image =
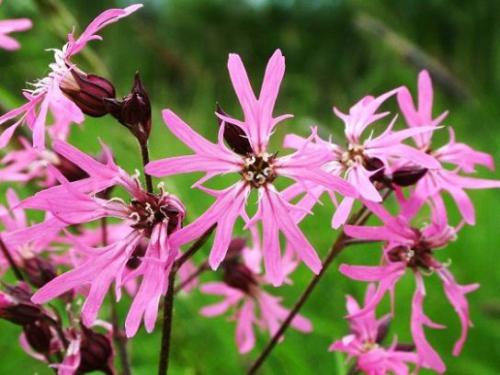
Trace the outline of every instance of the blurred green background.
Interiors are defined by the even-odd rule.
[[[287,130],[305,135],[312,124],[319,125],[322,134],[341,135],[342,125],[330,112],[333,104],[344,110],[366,93],[378,94],[403,84],[414,90],[418,71],[426,66],[435,78],[435,114],[450,109],[446,124],[454,126],[459,139],[500,159],[500,1],[415,0],[373,1],[269,0],[228,1],[218,0],[144,0],[145,7],[136,14],[104,30],[104,42],[93,42],[90,50],[77,61],[85,70],[108,76],[115,84],[119,95],[125,95],[130,88],[135,70],[140,70],[153,102],[155,119],[151,143],[153,159],[184,153],[187,149],[165,129],[159,115],[162,108],[171,107],[197,130],[211,139],[216,139],[215,102],[219,100],[228,113],[240,114],[227,74],[226,61],[228,52],[240,53],[254,81],[259,82],[268,58],[276,48],[281,48],[286,58],[287,70],[276,113],[293,113],[295,118],[280,126],[275,137],[278,141]],[[438,255],[441,260],[452,259],[451,269],[460,283],[480,282],[482,288],[470,295],[471,313],[474,324],[462,355],[455,359],[451,354],[453,343],[460,333],[458,319],[444,297],[441,286],[436,277],[425,278],[428,291],[426,310],[434,321],[445,324],[449,329],[427,332],[431,342],[444,358],[450,374],[500,374],[500,340],[499,191],[470,191],[477,209],[477,226],[463,228],[458,239]],[[0,52],[0,105],[3,111],[21,103],[20,90],[29,82],[45,75],[52,56],[46,48],[60,48],[73,24],[78,32],[103,9],[130,4],[126,1],[54,0],[5,0],[0,9],[0,18],[29,17],[34,20],[34,30],[16,35],[24,48],[14,53]],[[344,374],[348,368],[342,356],[327,352],[329,344],[346,333],[344,295],[348,293],[361,298],[365,285],[347,280],[337,272],[334,265],[301,312],[314,323],[315,331],[309,336],[290,331],[265,364],[262,374]],[[216,300],[196,292],[177,299],[173,332],[172,374],[241,374],[266,342],[267,336],[260,333],[257,348],[247,356],[239,356],[234,343],[234,324],[224,317],[205,319],[198,315],[199,307]],[[98,136],[112,146],[119,164],[131,172],[140,166],[139,151],[129,134],[112,119],[88,120],[83,127],[73,129],[72,141],[87,151],[98,151]],[[28,357],[17,344],[19,328],[0,321],[0,374],[50,374],[50,370]],[[160,336],[141,331],[130,344],[134,374],[155,374]],[[301,225],[322,257],[337,234],[329,228],[332,207],[325,198],[325,206],[316,206],[314,214]],[[182,176],[166,179],[168,189],[180,196],[188,208],[190,221],[212,203],[205,194],[188,189],[198,176]],[[409,339],[408,317],[413,281],[409,276],[397,289],[397,318],[390,330],[402,341]],[[272,292],[283,296],[285,306],[291,306],[312,276],[308,269],[301,265],[293,277],[295,284]],[[336,262],[376,263],[378,257],[369,249],[359,246],[345,251]],[[500,178],[499,172],[479,171],[482,177]],[[452,223],[459,221],[454,205],[450,205]],[[196,261],[202,262],[209,247],[197,254]],[[125,314],[129,301],[123,300],[119,305]],[[23,197],[31,190],[19,188]]]

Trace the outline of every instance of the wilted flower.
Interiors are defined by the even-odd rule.
[[[213,282],[201,284],[200,289],[203,293],[223,296],[224,300],[216,304],[204,307],[201,311],[202,315],[209,317],[223,314],[232,307],[235,312],[232,318],[237,321],[236,334],[236,341],[240,353],[247,353],[255,346],[255,340],[254,327],[259,327],[267,331],[272,336],[276,333],[281,323],[288,316],[289,310],[281,306],[281,298],[273,296],[265,291],[262,286],[269,282],[255,270],[260,267],[260,249],[256,247],[252,249],[245,246],[241,248],[242,243],[238,238],[231,242],[232,253],[230,259],[223,262],[222,267],[224,274],[224,282]],[[312,332],[312,326],[309,320],[298,314],[291,322],[292,327],[302,332]],[[288,258],[283,261],[283,266],[289,273],[295,266],[294,262]],[[239,256],[234,253],[239,252]]]
[[[317,152],[304,147],[293,154],[281,157],[268,151],[268,141],[276,125],[291,115],[273,116],[273,111],[285,69],[285,62],[281,51],[277,50],[268,62],[259,98],[255,97],[243,64],[239,56],[234,54],[229,55],[228,67],[233,86],[238,97],[244,114],[244,122],[218,113],[216,115],[224,121],[219,130],[218,143],[214,144],[200,136],[170,110],[163,111],[163,117],[170,130],[182,141],[194,151],[195,155],[175,157],[152,162],[147,165],[146,172],[154,176],[163,176],[201,171],[207,175],[194,185],[216,197],[216,202],[199,218],[172,236],[172,244],[181,245],[199,237],[209,229],[214,223],[218,223],[214,242],[209,258],[209,265],[215,269],[224,260],[230,241],[236,219],[241,216],[249,223],[262,222],[263,232],[263,252],[266,271],[272,283],[277,286],[282,283],[284,276],[281,264],[279,233],[283,233],[288,243],[297,253],[300,259],[316,274],[321,268],[321,262],[312,246],[301,231],[291,215],[301,209],[289,203],[274,186],[273,181],[280,176],[290,178],[298,182],[318,184],[347,196],[355,196],[356,192],[347,182],[322,170],[321,166],[326,162],[329,156],[327,152]],[[214,191],[206,188],[201,184],[213,177],[229,173],[240,174],[240,181],[222,191]],[[251,189],[257,190],[259,196],[257,214],[250,220],[247,215],[245,209]],[[234,130],[234,126],[238,127],[241,134],[236,136],[237,140],[245,139],[248,144],[236,147],[226,131],[226,123]],[[224,136],[232,148],[228,148],[224,143]]]
[[[408,364],[418,364],[418,358],[416,353],[411,350],[407,350],[408,345],[399,345],[395,339],[388,348],[381,345],[387,333],[390,320],[390,315],[386,315],[377,321],[375,309],[370,309],[363,316],[356,315],[361,309],[357,301],[352,296],[347,296],[347,302],[346,304],[349,315],[354,316],[348,318],[351,329],[351,333],[341,339],[336,341],[330,346],[329,351],[336,351],[348,353],[349,358],[355,358],[355,370],[361,371],[366,374],[381,375],[392,373],[399,375],[409,374]],[[370,285],[367,290],[365,298],[365,303],[369,303],[375,291],[373,285]]]
[[[0,147],[4,147],[9,141],[19,125],[26,123],[33,132],[33,146],[38,149],[45,149],[45,129],[49,111],[55,120],[50,129],[52,137],[58,139],[66,139],[69,130],[69,126],[73,123],[82,123],[84,119],[82,111],[73,101],[64,94],[62,90],[73,92],[79,88],[84,78],[86,84],[95,83],[94,76],[89,76],[77,69],[71,61],[72,57],[79,53],[89,41],[102,39],[97,33],[106,26],[117,21],[122,18],[127,16],[139,9],[143,5],[138,4],[122,9],[111,9],[102,13],[92,21],[77,40],[72,32],[68,36],[68,43],[60,50],[55,50],[54,55],[55,61],[50,66],[51,71],[48,76],[36,82],[33,90],[25,90],[24,95],[28,102],[20,107],[0,116],[0,125],[10,120],[18,119],[0,135]]]
[[[470,324],[468,304],[466,294],[471,292],[478,288],[478,284],[461,285],[457,283],[448,269],[448,264],[439,262],[434,256],[436,251],[455,239],[458,229],[449,226],[443,201],[438,199],[434,201],[432,209],[432,222],[421,229],[413,227],[410,222],[424,203],[417,197],[413,196],[406,201],[402,202],[400,212],[397,217],[391,216],[382,206],[375,203],[365,203],[374,214],[383,221],[384,226],[375,227],[369,226],[354,226],[346,225],[344,229],[346,234],[354,238],[366,240],[385,241],[382,265],[378,266],[354,266],[342,264],[339,271],[352,279],[369,282],[378,282],[377,288],[363,309],[355,314],[360,315],[368,312],[376,306],[388,291],[391,295],[393,301],[395,285],[409,269],[415,275],[417,286],[412,305],[412,317],[411,330],[421,364],[438,372],[444,372],[445,366],[441,359],[427,341],[422,327],[443,328],[433,322],[423,313],[423,300],[425,292],[422,276],[431,273],[436,273],[442,280],[445,294],[459,316],[463,332],[453,348],[453,354],[458,356],[466,339],[468,328]]]

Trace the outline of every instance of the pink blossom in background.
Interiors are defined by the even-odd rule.
[[[350,334],[334,342],[328,350],[342,352],[348,354],[348,359],[355,358],[355,369],[366,374],[379,375],[384,375],[388,373],[393,373],[399,375],[409,374],[409,364],[418,365],[418,355],[411,350],[406,349],[407,345],[399,345],[395,339],[388,347],[382,346],[382,342],[387,335],[388,327],[390,320],[390,315],[386,315],[377,321],[375,309],[371,309],[361,316],[357,314],[361,309],[357,301],[352,296],[347,296],[347,302],[346,304],[349,315],[354,316],[348,319],[351,330]],[[369,285],[365,298],[365,304],[369,302],[375,291],[373,285]]]
[[[432,147],[431,133],[414,134],[414,139],[420,149],[435,157],[443,166],[439,168],[430,170],[417,184],[415,193],[423,199],[432,198],[444,191],[448,192],[456,203],[465,221],[469,224],[475,224],[475,209],[465,190],[470,189],[500,188],[500,181],[464,176],[461,172],[469,174],[476,172],[477,165],[486,167],[490,170],[494,170],[493,158],[486,153],[478,151],[463,143],[456,142],[453,129],[449,127],[450,139],[447,144],[438,148]],[[398,94],[398,102],[407,124],[410,128],[435,127],[440,125],[448,113],[446,111],[434,119],[432,115],[433,95],[432,83],[429,73],[424,70],[419,74],[418,83],[418,106],[415,106],[408,88],[402,88]],[[453,165],[453,170],[446,169],[445,165]]]
[[[14,19],[0,20],[0,49],[4,49],[10,51],[16,50],[20,48],[20,43],[8,34],[16,32],[22,32],[28,30],[32,28],[32,20],[25,18],[21,18],[19,19]],[[0,5],[2,3],[0,0]]]
[[[0,136],[0,147],[4,147],[10,140],[18,126],[26,123],[33,133],[33,146],[38,149],[45,149],[45,132],[49,114],[54,118],[49,130],[53,139],[67,139],[69,128],[72,123],[82,124],[85,115],[76,104],[62,93],[61,88],[79,87],[72,74],[76,68],[70,59],[83,49],[89,41],[102,39],[97,33],[103,28],[138,10],[143,5],[137,4],[123,9],[111,9],[102,13],[93,20],[77,40],[73,33],[68,34],[68,43],[60,50],[55,50],[54,55],[55,61],[49,66],[51,71],[46,77],[39,80],[34,84],[34,88],[30,90],[25,90],[23,94],[28,101],[18,108],[12,110],[0,117],[0,126],[11,120],[17,119],[15,123],[7,128]]]
[[[80,241],[68,232],[66,234],[75,244],[80,252],[87,253],[87,259],[73,269],[58,277],[39,290],[32,299],[38,303],[44,303],[68,291],[89,284],[90,289],[82,310],[82,320],[88,326],[94,321],[108,289],[115,283],[115,294],[120,298],[122,286],[132,279],[142,277],[142,281],[136,293],[126,321],[126,332],[128,336],[134,336],[143,318],[147,329],[150,333],[154,327],[160,299],[167,289],[168,273],[180,250],[170,244],[170,235],[180,228],[184,215],[184,207],[176,197],[162,190],[157,194],[150,194],[143,190],[137,177],[131,177],[115,164],[108,148],[103,145],[105,157],[101,163],[66,143],[61,141],[54,141],[54,151],[81,168],[88,174],[88,178],[70,183],[56,168],[48,166],[62,185],[43,190],[22,202],[21,207],[51,212],[53,217],[43,222],[24,229],[7,233],[4,238],[7,244],[25,244],[38,239],[44,235],[47,230],[61,230],[69,226],[91,222],[106,217],[119,218],[132,229],[128,232],[123,232],[123,236],[106,246],[94,248]],[[118,198],[100,198],[97,193],[116,185],[123,188],[130,194],[130,201],[126,202]]]
[[[70,264],[69,259],[65,254],[62,254],[61,239],[58,229],[51,228],[45,231],[43,236],[41,236],[29,244],[17,245],[11,246],[6,241],[6,247],[16,264],[22,269],[32,284],[41,286],[55,276],[55,267],[58,265],[65,265]],[[18,206],[20,201],[16,193],[13,189],[8,189],[6,195],[7,206],[0,205],[0,221],[5,232],[24,230],[29,227],[27,215],[24,209]],[[8,262],[0,252],[0,271],[3,272],[10,267]],[[50,214],[48,212],[45,217],[50,218]]]
[[[386,117],[390,112],[377,112],[380,106],[388,99],[400,91],[395,89],[377,97],[367,96],[363,98],[350,108],[349,113],[345,114],[334,108],[334,112],[344,123],[344,130],[347,146],[343,147],[332,142],[316,137],[315,143],[308,142],[303,138],[292,134],[285,138],[284,146],[296,149],[306,146],[318,150],[325,149],[331,156],[323,168],[333,175],[343,177],[357,189],[361,198],[368,201],[379,202],[383,199],[372,179],[378,174],[393,170],[395,165],[409,164],[421,168],[432,169],[439,168],[439,164],[434,158],[419,150],[402,142],[409,138],[423,134],[430,134],[434,130],[431,126],[395,131],[393,129],[396,118],[377,136],[373,136],[373,130],[376,126],[378,121]],[[345,197],[338,207],[332,219],[332,228],[337,228],[346,222],[355,199],[351,197]],[[304,199],[318,199],[325,190],[320,187],[315,187],[310,196]],[[368,129],[372,129],[368,138],[366,134]],[[311,205],[303,202],[306,207]]]
[[[266,292],[263,287],[270,282],[254,271],[260,266],[260,247],[250,248],[246,247],[235,251],[241,253],[239,257],[232,251],[227,260],[222,263],[224,274],[224,282],[213,282],[203,283],[200,287],[201,293],[224,297],[222,301],[212,305],[206,306],[201,310],[201,314],[207,317],[212,317],[224,314],[231,308],[234,312],[231,319],[236,321],[236,343],[240,353],[246,353],[252,350],[255,345],[255,328],[260,328],[268,332],[271,337],[276,333],[282,321],[287,317],[289,310],[281,306],[281,298]],[[308,333],[312,331],[312,325],[309,320],[298,314],[292,321],[291,326],[301,332]],[[286,271],[286,277],[295,267],[295,262],[286,256],[282,266]],[[230,247],[234,247],[234,242],[239,240],[233,240]]]
[[[304,147],[292,154],[280,157],[268,151],[267,147],[270,136],[276,125],[291,115],[273,116],[273,111],[285,70],[285,62],[281,51],[277,50],[270,59],[267,66],[259,98],[255,95],[240,57],[234,53],[229,56],[228,67],[232,83],[244,113],[243,121],[217,113],[223,122],[219,131],[218,143],[213,143],[202,137],[170,110],[163,110],[163,119],[172,133],[194,151],[194,155],[174,157],[151,162],[146,167],[147,173],[159,177],[183,173],[204,172],[205,176],[194,185],[215,197],[216,201],[203,215],[172,236],[172,244],[182,245],[199,237],[217,222],[215,239],[209,258],[209,265],[215,269],[223,261],[231,239],[235,222],[240,215],[250,226],[261,221],[263,233],[263,254],[266,271],[273,285],[280,285],[285,278],[281,263],[281,252],[279,238],[280,231],[302,261],[316,274],[321,268],[321,262],[314,249],[299,228],[292,215],[302,209],[289,203],[273,185],[273,181],[280,176],[287,177],[304,184],[311,183],[320,185],[346,196],[356,196],[356,192],[349,183],[322,170],[322,166],[329,158],[328,152],[320,152]],[[231,173],[240,174],[240,181],[221,191],[208,190],[202,184],[213,177]],[[258,190],[258,211],[252,219],[248,218],[246,211],[248,197],[252,189]],[[224,144],[224,137],[229,144],[230,148]],[[228,136],[229,129],[234,133]]]
[[[478,284],[461,285],[457,283],[448,269],[448,265],[435,259],[436,251],[445,246],[456,238],[456,234],[459,228],[453,228],[448,223],[444,203],[439,199],[433,200],[431,222],[427,225],[420,229],[412,226],[411,221],[423,205],[423,201],[418,196],[413,196],[402,203],[398,217],[391,216],[380,204],[366,202],[367,207],[385,224],[381,226],[356,226],[346,225],[344,229],[347,235],[357,239],[385,242],[381,266],[357,266],[342,264],[339,270],[345,275],[353,279],[368,282],[377,282],[377,288],[369,302],[355,315],[361,315],[368,312],[378,304],[388,291],[391,297],[394,302],[394,290],[396,284],[409,268],[416,277],[417,287],[412,305],[411,330],[421,365],[441,373],[445,371],[445,366],[441,359],[426,339],[423,327],[442,328],[424,315],[423,310],[423,302],[425,294],[422,276],[431,273],[436,273],[442,280],[444,292],[450,303],[454,308],[461,322],[462,332],[453,349],[453,354],[458,356],[466,340],[468,328],[471,324],[469,316],[469,310],[466,295],[478,288]]]

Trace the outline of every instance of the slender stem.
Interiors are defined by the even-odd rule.
[[[189,259],[204,245],[216,227],[216,224],[214,224],[194,243],[193,244],[184,254],[175,261],[175,271],[176,271]]]
[[[145,171],[145,167],[149,162],[150,161],[149,154],[149,150],[147,141],[143,142],[138,141],[140,142],[139,143],[141,151],[143,166],[144,177],[145,179],[147,191],[150,193],[153,193],[153,188],[152,177],[148,174]]]
[[[321,271],[313,277],[306,289],[302,294],[297,302],[281,325],[277,332],[273,336],[247,373],[249,375],[255,374],[260,367],[272,351],[301,308],[305,303],[316,286],[322,278],[333,261],[340,253],[345,248],[354,242],[342,230],[339,234],[336,240],[332,246],[327,256],[323,262]],[[364,206],[349,219],[349,224],[358,225],[364,225],[371,215],[371,212]],[[384,201],[388,198],[392,191],[389,187],[382,196]]]
[[[161,349],[158,370],[158,375],[164,375],[168,373],[169,360],[170,354],[170,343],[172,327],[175,286],[175,280],[176,274],[180,267],[198,251],[205,243],[216,228],[216,224],[214,224],[180,257],[175,261],[170,272],[168,280],[168,289],[164,299],[163,324],[162,332]]]
[[[170,344],[171,332],[173,316],[174,294],[174,286],[176,273],[174,267],[169,274],[169,283],[167,292],[164,299],[163,321],[162,336],[161,347],[160,360],[158,370],[158,375],[166,375],[168,371],[170,352]]]
[[[184,280],[176,286],[174,290],[174,294],[178,293],[185,288],[202,273],[209,269],[208,264],[207,262],[204,262],[192,273]]]
[[[111,313],[111,320],[113,328],[113,340],[117,350],[121,365],[122,373],[124,375],[131,375],[131,368],[130,361],[127,350],[127,340],[122,331],[119,322],[119,317],[118,313],[117,304],[112,292],[110,292],[109,297]],[[101,220],[101,237],[102,245],[105,246],[109,243],[108,242],[107,217],[103,217]]]
[[[290,312],[287,317],[282,323],[279,329],[273,336],[270,342],[266,346],[252,366],[249,370],[247,374],[255,374],[260,367],[272,351],[301,308],[305,303],[314,289],[328,269],[328,267],[345,246],[344,242],[347,237],[343,230],[338,236],[329,253],[323,262],[322,270],[316,275],[315,275]]]
[[[0,236],[0,248],[3,254],[7,260],[15,275],[18,281],[25,281],[25,279],[19,268],[17,266],[12,256],[6,246],[2,238]]]
[[[122,331],[119,324],[119,319],[117,305],[116,301],[113,295],[110,295],[111,319],[112,324],[113,328],[113,340],[117,349],[118,355],[120,359],[121,367],[123,375],[131,375],[131,367],[130,360],[128,355],[127,346],[127,340]]]

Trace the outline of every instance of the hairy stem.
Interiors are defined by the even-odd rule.
[[[341,252],[344,249],[351,244],[356,243],[347,236],[343,230],[342,230],[333,244],[327,256],[322,263],[322,269],[318,274],[314,276],[303,293],[277,331],[273,336],[247,373],[249,375],[255,374],[270,354],[302,307],[308,299],[314,289],[322,278],[333,261]],[[362,225],[369,219],[371,212],[367,210],[364,206],[349,219],[349,224]],[[388,189],[383,196],[384,201],[388,197],[392,190]]]
[[[113,329],[113,339],[120,361],[122,372],[123,375],[131,375],[131,367],[127,349],[127,340],[122,331],[120,326],[117,305],[115,298],[112,291],[110,291],[109,296],[111,315],[111,321]],[[107,246],[108,242],[107,217],[103,217],[101,220],[101,241],[103,246]]]
[[[177,272],[181,266],[195,254],[206,242],[216,227],[215,223],[181,256],[175,261],[170,272],[168,280],[168,288],[164,300],[163,323],[162,333],[161,348],[158,370],[158,375],[164,375],[168,373],[170,350],[171,333],[172,329],[173,311],[175,288],[175,279]]]
[[[25,279],[22,273],[18,267],[17,266],[12,256],[6,246],[2,238],[0,236],[0,248],[2,252],[3,256],[4,255],[13,271],[14,274],[18,281],[25,281]]]

